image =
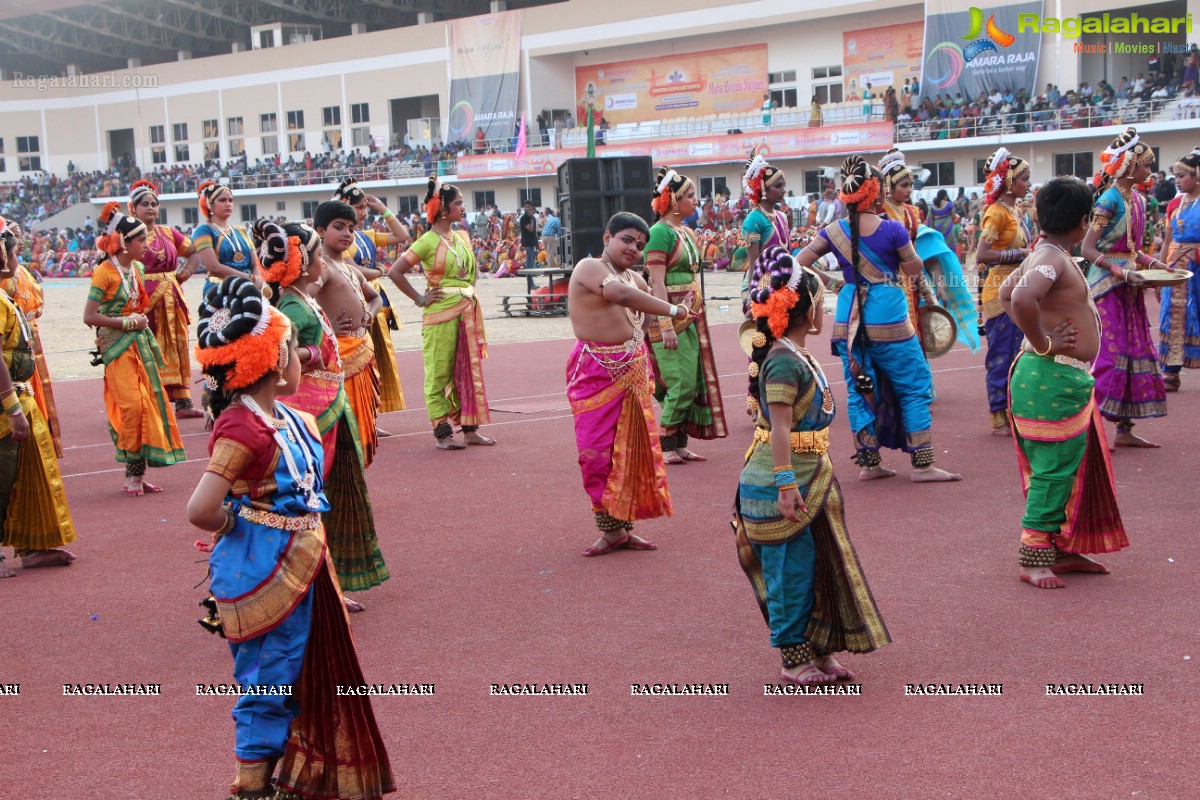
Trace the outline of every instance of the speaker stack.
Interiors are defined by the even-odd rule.
[[[651,207],[654,176],[652,159],[648,156],[641,157],[579,158],[568,159],[558,168],[558,192],[564,235],[561,242],[563,265],[574,265],[587,256],[599,257],[603,248],[603,235],[608,219],[619,211],[631,212],[652,223],[654,217]]]

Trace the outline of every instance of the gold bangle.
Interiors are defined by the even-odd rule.
[[[1052,342],[1051,337],[1047,334],[1047,347],[1044,353],[1036,350],[1036,346],[1033,345],[1035,354],[1041,356],[1045,356],[1049,354],[1052,348]]]
[[[776,487],[778,492],[782,492],[788,490],[798,490],[798,484],[794,483],[788,483]]]

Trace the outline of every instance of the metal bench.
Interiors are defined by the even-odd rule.
[[[565,292],[560,294],[529,294],[505,295],[501,297],[501,311],[507,316],[511,317],[515,315],[526,316],[565,316],[567,312],[567,296]]]

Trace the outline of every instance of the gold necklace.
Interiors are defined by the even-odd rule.
[[[683,242],[683,248],[687,254],[689,259],[689,267],[693,273],[699,272],[700,264],[700,256],[697,246],[691,236],[690,229],[683,225],[675,225],[665,220],[663,221],[675,231],[677,236]]]
[[[1200,197],[1200,193],[1193,194],[1186,194],[1175,213],[1174,221],[1179,235],[1182,235],[1184,225],[1183,216],[1187,209],[1194,204]]]
[[[634,336],[632,341],[636,340],[639,349],[644,336],[643,324],[645,317],[644,312],[634,310],[628,307],[624,307],[625,313],[633,328]],[[626,271],[617,269],[606,253],[602,253],[601,261],[618,282],[628,286],[636,288],[636,283],[632,275]]]
[[[807,349],[798,345],[785,335],[777,340],[787,349],[800,358],[811,368],[822,393],[822,412],[828,414],[834,412],[834,401],[831,389],[820,365]]]

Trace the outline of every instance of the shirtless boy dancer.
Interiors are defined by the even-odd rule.
[[[1118,551],[1128,545],[1118,509],[1107,441],[1094,398],[1090,362],[1096,357],[1100,343],[1100,322],[1084,274],[1071,257],[1071,250],[1087,233],[1092,199],[1089,187],[1074,178],[1054,178],[1037,193],[1037,213],[1043,239],[1022,264],[1000,287],[1000,304],[1027,337],[1011,371],[1009,406],[1014,426],[1019,467],[1026,496],[1020,550],[1021,580],[1041,589],[1064,588],[1059,574],[1073,572],[1108,574],[1108,568],[1084,554]]]

